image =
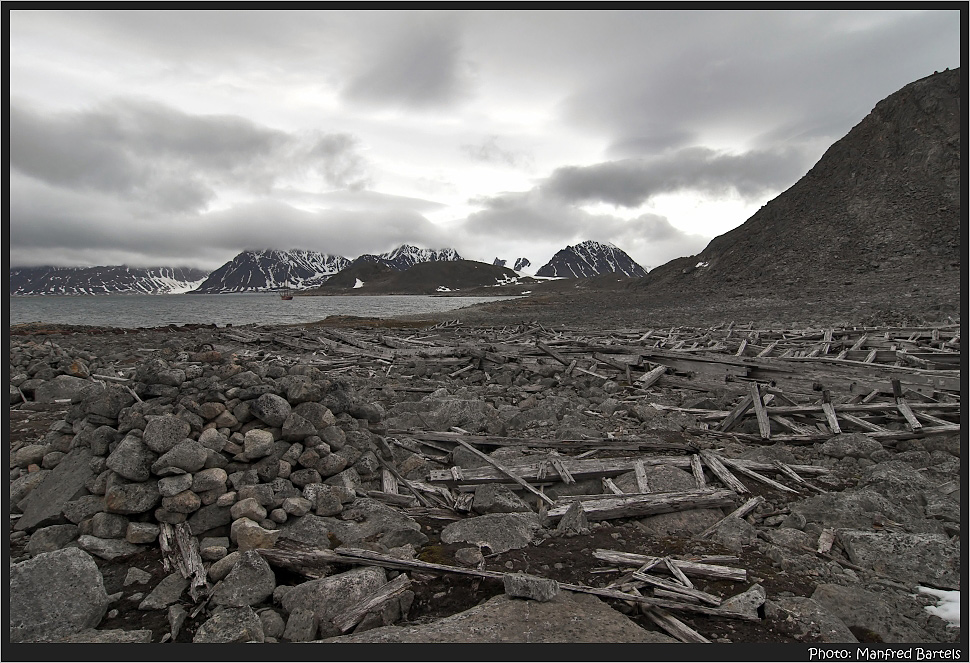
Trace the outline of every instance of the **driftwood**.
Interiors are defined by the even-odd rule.
[[[722,462],[719,456],[708,450],[701,450],[700,455],[704,462],[718,478],[727,486],[737,493],[749,493],[748,489],[728,470]]]
[[[290,569],[300,569],[325,568],[334,563],[372,565],[399,570],[438,573],[449,573],[501,580],[505,574],[499,572],[451,566],[413,560],[404,560],[367,550],[348,548],[339,548],[335,551],[323,549],[311,549],[283,551],[275,549],[256,549],[269,564]],[[612,589],[565,583],[559,583],[562,590],[591,594],[605,598],[634,602],[650,607],[658,607],[670,610],[682,610],[712,616],[754,621],[759,618],[729,610],[702,605],[686,603],[652,597],[642,597]]]
[[[686,643],[711,643],[709,640],[692,628],[663,609],[654,607],[643,610],[643,614],[655,624],[675,638]]]
[[[746,569],[725,566],[703,562],[671,558],[671,562],[687,576],[739,582],[744,582],[748,579]],[[666,567],[657,566],[665,558],[653,556],[602,549],[598,549],[593,552],[595,558],[610,563],[641,567],[645,565],[651,565],[659,571],[663,571]]]
[[[208,588],[207,573],[200,554],[198,539],[190,533],[188,526],[184,522],[174,526],[167,523],[160,523],[159,543],[163,559],[163,566],[168,572],[174,567],[182,576],[190,581],[189,594],[193,601],[198,601],[201,590]]]
[[[701,508],[717,508],[731,505],[734,492],[726,490],[709,490],[703,490],[616,496],[602,496],[598,499],[592,496],[582,496],[579,500],[588,520],[603,520],[627,517],[638,517]],[[546,514],[551,519],[562,518],[570,504],[558,504]]]
[[[390,429],[387,434],[405,436],[421,441],[442,442],[456,442],[460,439],[477,445],[498,447],[519,446],[534,448],[546,448],[575,450],[593,448],[600,448],[618,450],[628,450],[651,449],[658,450],[691,451],[694,447],[678,442],[668,442],[658,437],[654,439],[633,438],[629,439],[600,438],[576,440],[553,440],[537,438],[524,438],[459,434],[453,432],[421,431]]]
[[[465,448],[490,464],[498,470],[530,492],[548,504],[553,505],[554,501],[550,498],[536,489],[526,481],[509,470],[506,466],[480,451],[459,438],[457,442]]]
[[[693,456],[653,456],[610,458],[605,459],[566,457],[557,458],[575,480],[594,478],[611,478],[634,470],[636,463],[641,462],[646,466],[670,465],[682,469],[693,469]],[[461,468],[461,478],[456,478],[450,470],[429,470],[429,481],[456,485],[475,485],[485,483],[508,482],[507,476],[491,467]],[[543,474],[543,467],[546,459],[539,459],[529,463],[508,464],[505,468],[528,481],[537,481],[548,480],[548,476]],[[774,471],[778,469],[771,463],[738,459],[731,460],[738,465],[756,471]],[[829,474],[829,468],[818,466],[797,464],[789,466],[795,471],[808,475]],[[695,470],[695,482],[698,475]],[[703,479],[703,471],[699,474]]]
[[[741,518],[751,512],[759,505],[764,502],[763,496],[756,496],[751,498],[739,507],[710,527],[698,534],[698,538],[705,538],[717,530],[721,523],[731,518]]]
[[[369,596],[333,620],[334,625],[343,633],[351,629],[368,613],[377,611],[389,602],[407,591],[411,583],[410,579],[406,574],[402,573],[379,588]]]

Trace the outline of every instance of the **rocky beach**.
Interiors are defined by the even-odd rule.
[[[408,320],[335,318],[300,326],[171,325],[147,330],[29,324],[9,328],[10,632],[11,643],[466,642],[957,643],[961,631],[932,612],[940,590],[960,590],[960,324],[939,308],[924,316],[875,303],[849,319],[835,309],[796,328],[778,322],[782,312],[754,297],[696,308],[688,325],[674,297],[664,306],[580,292],[546,299],[523,299]]]

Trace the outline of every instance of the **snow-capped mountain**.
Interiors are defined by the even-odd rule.
[[[553,277],[580,278],[591,277],[606,273],[617,273],[634,277],[644,277],[648,272],[620,249],[613,245],[588,240],[573,246],[569,246],[557,252],[550,261],[540,268],[535,275],[539,277]]]
[[[242,292],[257,292],[271,290],[286,286],[299,290],[316,287],[351,263],[347,258],[305,250],[285,250],[267,249],[244,251],[227,263],[211,273],[200,286],[191,292],[195,294],[208,294]]]
[[[389,266],[398,270],[403,271],[419,263],[430,262],[463,260],[461,256],[452,248],[434,249],[424,249],[411,245],[405,244],[393,250],[378,256]]]
[[[118,294],[175,294],[195,289],[206,277],[207,271],[190,268],[171,268],[167,267],[137,268],[124,265],[85,267],[55,267],[49,266],[9,269],[9,294],[14,295],[95,295]]]

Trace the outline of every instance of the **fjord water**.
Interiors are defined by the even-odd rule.
[[[249,293],[209,295],[132,295],[8,297],[8,309],[11,325],[32,322],[132,328],[161,326],[171,324],[210,324],[239,326],[250,324],[293,324],[319,321],[331,315],[344,315],[384,318],[453,310],[479,303],[510,298],[506,297],[442,297],[419,295],[297,297],[287,302],[274,293]]]

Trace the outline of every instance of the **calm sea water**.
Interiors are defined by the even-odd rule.
[[[8,298],[10,324],[37,322],[134,328],[188,323],[225,325],[266,324],[288,324],[317,321],[332,315],[349,315],[365,317],[392,318],[396,316],[454,310],[477,303],[509,298],[483,297],[440,297],[417,295],[377,296],[332,296],[298,297],[286,302],[273,293],[192,295],[41,296]]]

